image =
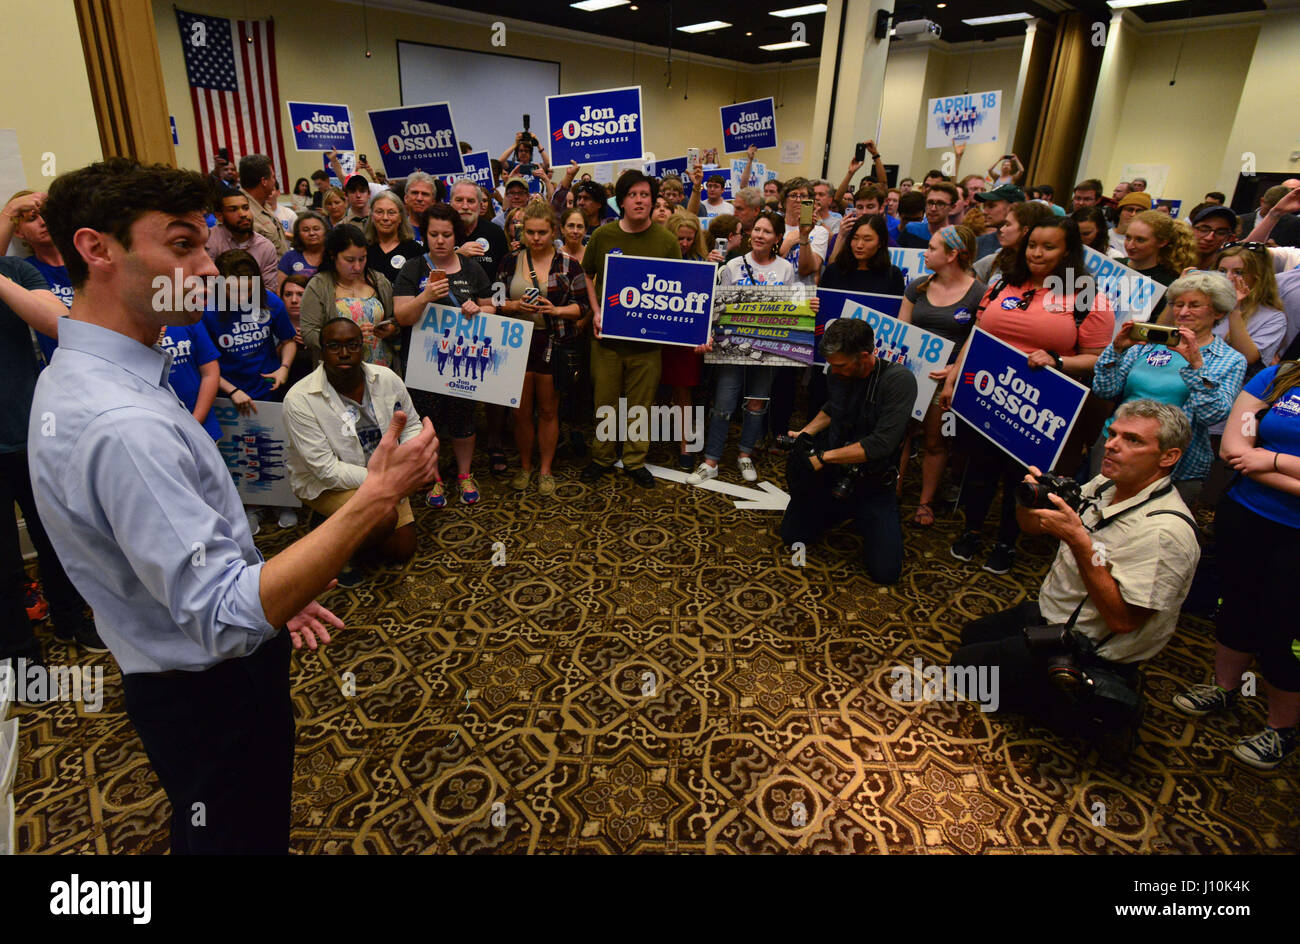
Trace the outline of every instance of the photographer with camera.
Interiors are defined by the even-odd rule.
[[[918,392],[914,375],[905,366],[880,360],[874,353],[874,332],[864,320],[836,319],[827,324],[819,347],[830,368],[827,402],[818,414],[798,432],[790,431],[787,477],[791,498],[781,523],[781,539],[787,544],[810,544],[820,539],[825,529],[845,517],[852,517],[863,542],[863,563],[871,579],[882,584],[896,583],[902,572],[903,541],[895,486],[902,439]]]
[[[1191,440],[1191,425],[1179,407],[1149,399],[1125,401],[1112,418],[1100,475],[1081,486],[1072,480],[1033,468],[1016,489],[1017,521],[1026,534],[1048,533],[1062,542],[1036,600],[970,622],[961,633],[961,646],[950,659],[953,666],[998,667],[1000,707],[1013,711],[1041,714],[1063,710],[1077,719],[1079,709],[1108,726],[1137,720],[1138,699],[1135,689],[1138,663],[1155,656],[1172,636],[1182,602],[1189,591],[1200,555],[1196,528],[1170,477]]]
[[[521,177],[526,181],[532,178],[535,170],[540,169],[548,179],[551,174],[551,166],[544,147],[530,130],[530,115],[524,114],[523,119],[524,130],[516,133],[514,144],[503,152],[499,158],[503,176],[509,176],[518,172],[517,176]],[[533,161],[534,150],[540,154],[540,164]]]

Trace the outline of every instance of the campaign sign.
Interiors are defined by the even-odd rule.
[[[927,111],[927,148],[947,148],[953,143],[973,144],[996,141],[1000,119],[1001,90],[930,99]]]
[[[562,167],[574,160],[581,164],[600,163],[630,160],[641,161],[645,153],[642,137],[641,87],[630,87],[547,96],[548,126],[552,149],[552,164]]]
[[[290,487],[286,458],[290,446],[283,418],[283,403],[256,401],[257,414],[243,417],[230,399],[216,398],[210,412],[221,426],[222,437],[217,444],[242,500],[247,504],[297,508],[302,505]]]
[[[379,145],[385,172],[390,178],[402,178],[417,170],[434,175],[458,175],[463,172],[463,165],[449,104],[444,102],[367,111],[375,139]]]
[[[468,178],[481,187],[490,191],[494,189],[494,182],[492,172],[490,155],[486,150],[469,152],[463,155],[463,173],[445,176],[444,181],[449,187],[455,180],[462,178]]]
[[[1089,392],[1087,388],[1052,368],[1030,369],[1024,353],[976,327],[973,333],[965,361],[961,364],[952,403],[953,411],[983,436],[1025,466],[1033,465],[1045,471],[1054,467]]]
[[[617,254],[606,255],[602,281],[602,314],[601,337],[689,346],[704,345],[709,338],[717,263],[640,257]]]
[[[1166,286],[1097,251],[1085,246],[1085,261],[1099,291],[1107,297],[1114,311],[1116,328],[1126,320],[1141,322],[1148,321],[1156,305],[1165,292]]]
[[[517,407],[524,382],[533,326],[532,322],[483,312],[467,320],[458,308],[430,303],[413,331],[405,378],[408,387],[488,403]]]
[[[349,177],[356,172],[357,162],[356,154],[351,152],[340,152],[337,157],[345,178]],[[341,188],[344,181],[338,180],[330,163],[328,154],[322,155],[323,163],[323,168],[330,176],[331,183],[335,186]]]
[[[816,319],[805,287],[798,283],[790,285],[751,283],[746,279],[744,284],[717,286],[714,297],[716,320],[712,350],[704,355],[706,363],[739,364],[763,366],[795,366],[813,363]]]
[[[815,337],[819,343],[826,324],[840,317],[854,317],[868,319],[882,315],[893,319],[897,318],[903,300],[902,296],[881,295],[830,289],[818,288],[815,295],[819,300],[819,309],[816,315]],[[825,363],[818,350],[815,363]]]
[[[722,106],[720,112],[724,144],[723,152],[727,154],[746,151],[751,145],[761,149],[777,147],[774,98],[769,98]]]
[[[288,101],[287,106],[294,137],[296,151],[327,151],[331,150],[350,151],[354,148],[352,126],[348,106],[333,104],[314,104]]]
[[[923,420],[932,400],[939,381],[931,377],[931,373],[946,366],[953,352],[954,343],[947,339],[873,310],[854,302],[845,305],[841,317],[867,320],[873,328],[876,356],[882,360],[900,364],[913,373],[917,383],[917,395],[912,407],[912,417],[918,421]]]
[[[723,179],[723,189],[721,195],[722,200],[730,202],[733,198],[733,184],[744,166],[734,171],[730,168],[725,168],[715,164],[702,165],[702,178],[705,188],[701,195],[701,210],[704,214],[709,216],[718,214],[707,209],[705,205],[708,198],[707,189],[707,183],[710,177],[716,175]]]
[[[693,183],[689,176],[687,165],[687,157],[683,157],[666,160],[658,160],[650,164],[646,172],[651,176],[659,178],[661,182],[670,178],[677,178],[682,185],[684,193],[683,205],[689,200],[693,187]]]
[[[915,247],[911,248],[889,247],[890,260],[891,264],[899,268],[903,276],[904,284],[908,284],[915,279],[931,274],[924,261],[925,248]]]

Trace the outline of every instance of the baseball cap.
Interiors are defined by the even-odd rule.
[[[983,202],[989,202],[1002,200],[1014,203],[1025,201],[1025,194],[1021,188],[1012,184],[1004,184],[992,189],[974,194],[976,199]]]
[[[513,178],[507,182],[505,189],[509,190],[517,187],[528,191],[528,185],[523,181],[518,178]]]
[[[361,190],[369,191],[369,181],[365,176],[359,173],[355,173],[349,176],[344,186],[344,191]]]
[[[1212,217],[1220,217],[1227,221],[1232,227],[1235,233],[1238,222],[1238,217],[1232,210],[1227,207],[1221,206],[1212,206],[1201,209],[1190,221],[1194,224],[1199,223]]]
[[[1148,210],[1152,208],[1152,200],[1149,194],[1145,192],[1129,192],[1120,199],[1117,206],[1121,209],[1127,206],[1135,206],[1142,210]]]

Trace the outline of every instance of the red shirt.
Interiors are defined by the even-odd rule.
[[[1035,290],[1027,308],[1022,311],[1017,304],[1030,291],[1031,286],[1006,286],[996,297],[986,296],[987,303],[977,321],[979,327],[1027,354],[1040,349],[1066,356],[1077,354],[1080,348],[1103,349],[1111,342],[1114,324],[1114,315],[1107,299],[1102,293],[1096,291],[1090,312],[1076,330],[1074,318],[1074,295],[1054,295],[1041,286]]]

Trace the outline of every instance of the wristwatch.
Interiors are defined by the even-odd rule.
[[[1047,351],[1053,358],[1057,369],[1063,371],[1064,369],[1063,358],[1057,353],[1051,350]]]

